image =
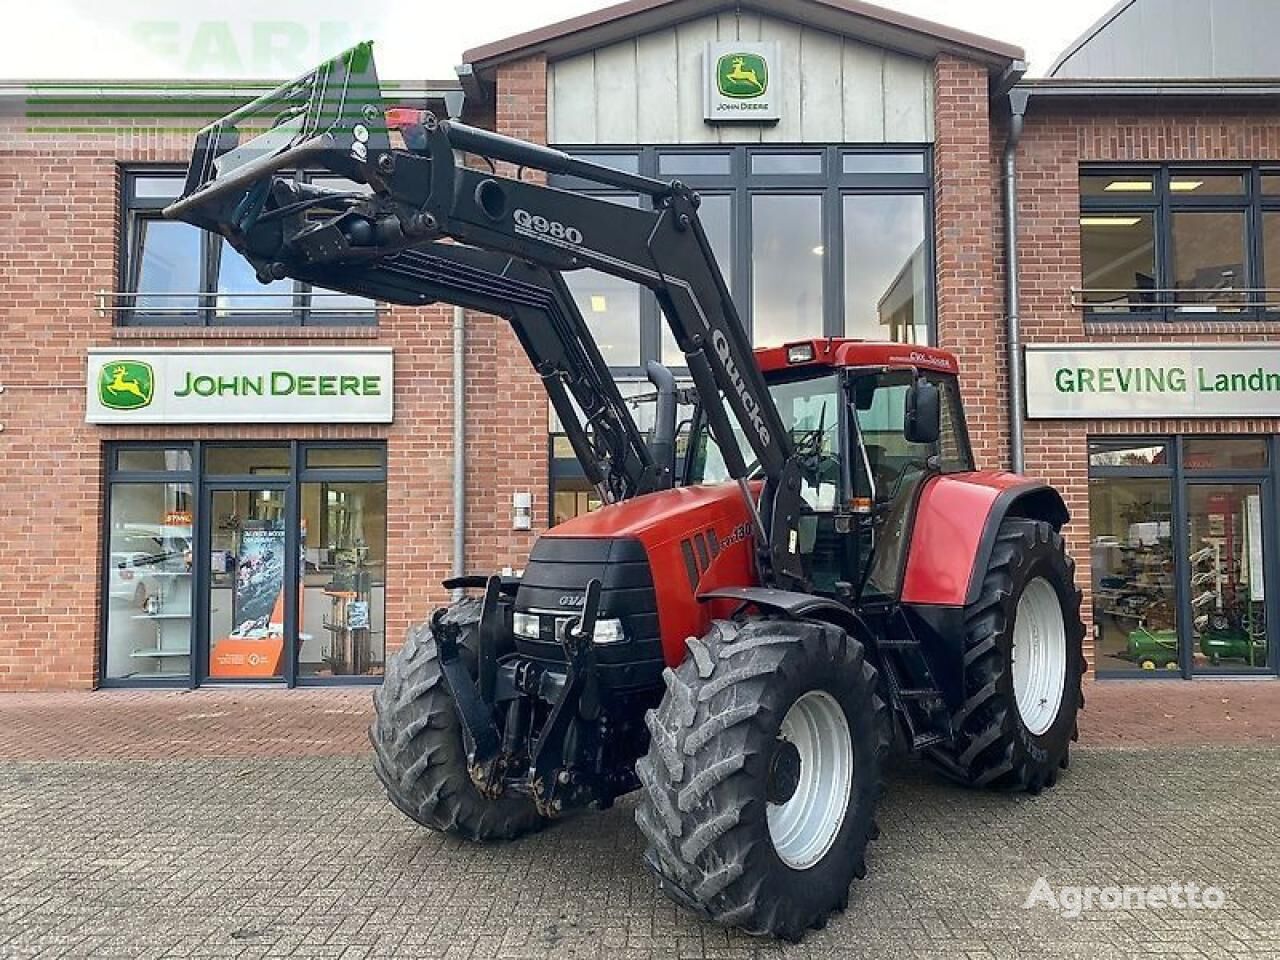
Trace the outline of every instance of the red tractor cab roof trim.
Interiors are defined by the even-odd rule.
[[[958,362],[953,354],[936,348],[905,344],[868,341],[850,338],[817,338],[808,340],[792,341],[777,347],[758,348],[754,352],[759,367],[766,374],[809,367],[858,367],[911,366],[954,374],[958,372]]]

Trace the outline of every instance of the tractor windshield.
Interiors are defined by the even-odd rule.
[[[842,391],[838,377],[834,373],[821,377],[771,384],[770,393],[800,455],[828,460],[833,466],[811,486],[806,484],[805,499],[813,509],[834,510],[839,471],[838,466],[841,448],[840,434]],[[705,420],[699,419],[689,445],[690,461],[685,476],[688,484],[716,483],[728,481],[731,477],[719,447],[706,428]],[[753,475],[758,473],[751,449],[736,422],[734,436]]]

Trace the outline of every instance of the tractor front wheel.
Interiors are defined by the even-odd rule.
[[[635,817],[648,844],[646,860],[671,898],[709,918],[749,933],[798,940],[808,928],[822,926],[831,912],[846,907],[851,879],[864,876],[866,846],[876,835],[875,808],[882,789],[881,768],[889,738],[888,711],[876,692],[877,675],[858,640],[832,625],[757,619],[743,624],[717,621],[708,636],[688,639],[690,655],[679,668],[665,671],[667,689],[660,707],[646,716],[651,735],[649,753],[636,767],[644,788]]]
[[[374,694],[376,716],[368,734],[375,750],[374,769],[393,804],[420,825],[475,841],[508,841],[541,828],[545,822],[528,798],[508,793],[491,800],[476,790],[469,776],[459,721],[439,663],[437,645],[428,622],[411,628],[404,647],[389,658],[384,681]],[[464,663],[472,646],[480,615],[480,602],[470,597],[452,605],[444,618],[461,626]]]
[[[1081,682],[1085,666],[1082,650],[1084,627],[1080,617],[1081,595],[1074,582],[1074,564],[1066,553],[1061,535],[1045,522],[1011,517],[1002,522],[978,599],[965,610],[965,701],[952,720],[957,737],[949,749],[935,749],[928,755],[944,773],[967,785],[1023,789],[1033,793],[1055,784],[1059,770],[1067,767],[1070,742],[1077,737],[1077,713],[1084,703]]]

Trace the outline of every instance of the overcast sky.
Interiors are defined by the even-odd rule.
[[[14,79],[288,78],[360,39],[375,39],[380,74],[387,79],[414,80],[449,78],[464,49],[609,5],[599,0],[345,0],[49,0],[14,0],[8,16],[10,36],[23,39],[9,44],[0,77]],[[1044,73],[1060,51],[1112,5],[1113,0],[882,0],[884,6],[1024,47],[1033,73]]]

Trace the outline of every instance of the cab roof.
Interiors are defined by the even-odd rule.
[[[931,347],[909,344],[869,341],[850,338],[816,338],[789,342],[781,346],[759,348],[754,351],[758,366],[765,374],[813,368],[827,368],[909,366],[953,374],[958,373],[958,361],[950,352]]]

